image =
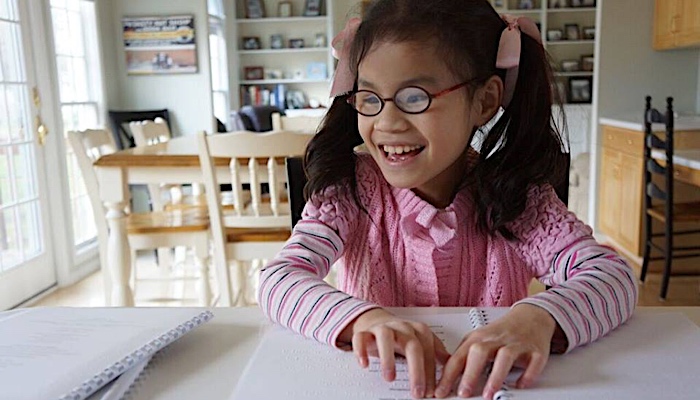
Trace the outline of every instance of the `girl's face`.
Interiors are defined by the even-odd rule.
[[[444,208],[450,204],[455,193],[455,189],[462,181],[466,166],[466,151],[473,128],[481,124],[479,114],[481,107],[475,107],[469,99],[467,88],[463,87],[432,100],[430,107],[421,114],[407,114],[398,109],[393,101],[387,101],[379,115],[369,117],[358,114],[358,125],[359,131],[370,153],[378,164],[385,178],[394,187],[412,189],[422,198],[437,207]],[[381,42],[374,45],[361,62],[358,71],[358,90],[371,90],[383,98],[393,98],[397,91],[408,86],[419,86],[432,95],[461,83],[438,57],[430,43],[403,42],[399,43]]]

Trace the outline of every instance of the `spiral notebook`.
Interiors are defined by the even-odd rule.
[[[700,369],[700,329],[680,313],[639,313],[631,318],[628,322],[602,339],[564,355],[553,355],[535,387],[527,389],[511,389],[522,371],[515,370],[507,377],[498,399],[663,399],[667,398],[698,400],[697,373]],[[397,379],[391,383],[385,382],[380,376],[378,359],[372,359],[368,370],[360,369],[352,352],[342,352],[300,336],[274,325],[266,332],[233,393],[231,399],[296,399],[313,400],[330,399],[344,400],[357,399],[400,400],[411,399],[405,362],[397,364]],[[509,310],[504,308],[474,308],[466,314],[405,315],[410,319],[426,323],[445,344],[448,351],[452,352],[465,334],[504,315]],[[479,383],[478,396],[485,381],[485,375]],[[269,385],[270,377],[274,377],[275,385]]]
[[[190,309],[164,308],[37,308],[13,313],[0,319],[0,384],[3,397],[17,400],[40,399],[83,400],[125,374],[133,374],[132,381],[140,374],[134,368],[143,369],[153,355],[213,317],[212,312]]]

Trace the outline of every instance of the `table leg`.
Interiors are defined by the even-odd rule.
[[[107,210],[106,217],[109,228],[108,253],[109,270],[112,284],[111,297],[111,306],[134,306],[133,293],[129,285],[129,281],[132,266],[131,261],[130,249],[127,236],[125,208],[127,204],[126,202],[104,202],[105,206]]]

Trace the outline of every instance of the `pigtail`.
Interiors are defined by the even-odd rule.
[[[480,227],[492,233],[497,231],[507,238],[513,239],[513,235],[505,226],[516,218],[525,210],[528,189],[532,186],[547,183],[557,186],[565,177],[566,171],[565,165],[564,142],[552,120],[552,106],[554,102],[554,95],[552,90],[553,74],[545,51],[537,41],[525,34],[521,34],[522,46],[518,77],[512,100],[499,120],[487,134],[480,150],[480,161],[475,168],[473,177],[477,184],[477,199]]]

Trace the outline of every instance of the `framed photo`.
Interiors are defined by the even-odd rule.
[[[264,8],[264,4],[263,0],[245,0],[245,6],[246,18],[252,18],[250,19],[259,18],[263,18],[265,15]]]
[[[252,50],[261,49],[261,46],[259,37],[243,37],[242,40],[242,48],[245,50]]]
[[[572,60],[562,60],[560,64],[560,68],[562,72],[572,72],[579,71],[580,69],[580,65],[579,60],[575,60],[571,59]]]
[[[264,68],[261,66],[253,66],[251,67],[245,67],[244,70],[244,79],[247,80],[260,80],[264,79]]]
[[[577,24],[565,24],[565,28],[564,30],[565,36],[567,40],[579,40],[580,38],[580,34],[579,25]]]
[[[326,63],[322,62],[312,62],[308,64],[307,63],[306,76],[307,79],[316,79],[321,80],[327,78],[327,67]]]
[[[594,27],[583,27],[582,30],[582,38],[586,40],[594,40],[595,38],[596,28]]]
[[[284,40],[282,35],[280,34],[274,34],[270,36],[270,48],[273,49],[280,49],[284,48]]]
[[[548,8],[563,8],[567,7],[567,5],[566,0],[549,0],[548,4]]]
[[[172,15],[170,16],[140,17],[126,17],[122,19],[122,31],[126,60],[127,75],[196,73],[198,69],[194,19],[194,15]]]
[[[518,9],[533,9],[534,7],[534,0],[519,0],[518,5]]]
[[[316,47],[323,48],[321,47],[326,47],[327,43],[326,37],[325,33],[318,33],[315,35],[314,46]]]
[[[550,29],[548,30],[547,31],[547,40],[550,41],[558,41],[562,40],[563,34],[562,30],[560,29]]]
[[[303,15],[306,16],[320,16],[321,14],[321,6],[322,0],[306,0]]]
[[[292,16],[292,3],[288,1],[280,1],[278,5],[278,16],[281,18],[287,18]]]
[[[289,48],[304,48],[304,39],[302,38],[295,38],[289,40]]]
[[[306,97],[303,91],[297,90],[287,90],[286,97],[287,107],[291,109],[300,109],[305,108],[307,104]]]
[[[568,99],[570,103],[591,103],[592,95],[592,77],[573,77],[569,79],[569,84]]]
[[[592,72],[594,69],[594,64],[595,60],[594,55],[590,54],[592,55],[582,55],[581,58],[581,70],[583,71]]]

